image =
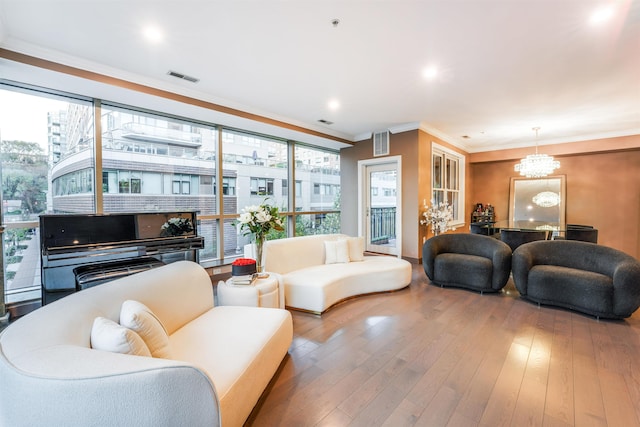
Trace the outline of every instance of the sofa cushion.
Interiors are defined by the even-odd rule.
[[[342,234],[325,234],[321,235],[311,235],[265,241],[264,254],[264,259],[266,271],[284,274],[297,270],[325,263],[325,249],[324,242],[345,239],[350,236]]]
[[[349,253],[349,248],[348,243],[346,239],[339,239],[341,240],[329,241],[324,241],[325,249],[325,264],[346,263],[350,262]]]
[[[145,305],[137,301],[131,300],[127,300],[123,302],[120,314],[120,324],[125,327],[130,329],[137,333],[144,341],[153,357],[166,358],[171,359],[171,352],[168,334],[162,323],[152,311]]]
[[[351,262],[359,262],[364,261],[364,237],[350,237],[347,239],[349,250],[349,258]]]
[[[96,317],[91,330],[91,346],[93,349],[118,353],[150,357],[151,355],[148,347],[139,335],[135,332],[109,319],[102,317]]]
[[[458,286],[463,285],[472,289],[483,290],[490,290],[492,286],[492,281],[493,265],[492,260],[481,256],[467,254],[447,253],[442,253],[436,256],[434,263],[434,283],[441,286]]]
[[[535,265],[530,269],[527,293],[528,298],[541,303],[548,303],[574,309],[578,308],[591,313],[611,313],[613,308],[613,279],[603,274],[560,266],[546,265]]]
[[[190,363],[202,369],[213,382],[220,402],[222,426],[241,426],[271,379],[286,353],[292,340],[292,325],[290,313],[285,310],[270,308],[227,306],[219,306],[205,313],[171,335],[170,339],[176,359]]]

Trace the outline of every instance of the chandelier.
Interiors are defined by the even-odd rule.
[[[514,167],[515,171],[528,178],[538,178],[546,176],[553,173],[554,170],[560,167],[560,162],[556,160],[551,156],[543,154],[538,154],[538,143],[537,138],[540,127],[534,127],[533,129],[536,133],[536,150],[535,154],[529,155],[524,158]]]
[[[560,202],[560,194],[550,191],[544,191],[535,195],[532,199],[533,203],[541,207],[552,207],[557,206]]]

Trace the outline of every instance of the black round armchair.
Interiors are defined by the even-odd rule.
[[[620,319],[631,316],[640,306],[640,261],[616,249],[596,244],[569,240],[554,240],[550,241],[538,241],[522,245],[513,252],[512,272],[515,285],[522,297],[535,303],[558,306],[578,311],[597,317]]]
[[[442,287],[448,286],[457,287],[483,292],[498,292],[505,286],[510,276],[512,252],[508,245],[494,238],[482,235],[461,233],[462,234],[442,234],[428,239],[423,246],[423,266],[426,274],[431,282]]]

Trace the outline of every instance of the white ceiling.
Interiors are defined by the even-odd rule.
[[[372,131],[423,129],[471,152],[530,145],[536,140],[532,127],[540,127],[539,144],[640,134],[640,0],[450,0],[394,1],[336,0],[258,1],[230,0],[0,0],[0,47],[119,78],[164,89],[355,141],[369,137]],[[588,20],[595,9],[608,3],[616,7],[612,20],[593,26]],[[141,36],[145,25],[155,25],[164,35],[163,41],[152,45]],[[169,69],[201,79],[195,84],[167,76]],[[421,73],[428,66],[438,67],[437,78],[428,82]],[[340,107],[334,111],[327,107],[331,98],[339,101]],[[0,71],[12,68],[0,60]],[[318,119],[332,121],[332,125],[319,124]]]

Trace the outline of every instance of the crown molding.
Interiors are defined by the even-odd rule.
[[[434,128],[423,122],[420,122],[419,130],[423,131],[431,135],[436,137],[449,144],[467,152],[471,152],[471,148],[467,145],[461,143],[456,139],[453,138],[449,135],[442,132],[435,128]]]

